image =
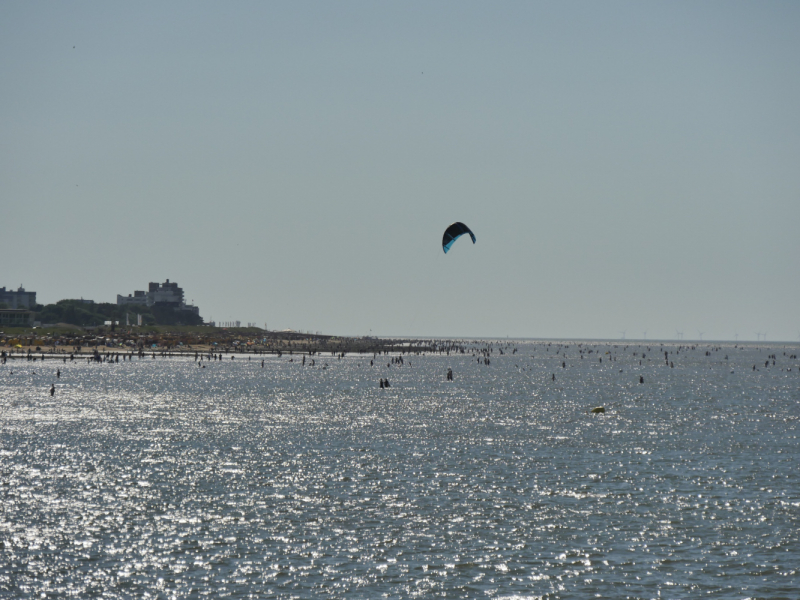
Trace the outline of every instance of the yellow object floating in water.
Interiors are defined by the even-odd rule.
[[[591,410],[591,413],[596,414],[601,413],[605,413],[605,408],[601,406],[600,407],[596,407]]]

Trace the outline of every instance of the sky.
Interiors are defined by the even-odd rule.
[[[82,297],[104,303],[166,279],[178,282],[206,320],[231,321],[339,335],[635,339],[754,340],[800,340],[800,2],[470,2],[0,2],[0,286],[33,290],[41,304]],[[478,241],[461,238],[445,256],[440,246],[443,230],[455,220],[469,224]]]

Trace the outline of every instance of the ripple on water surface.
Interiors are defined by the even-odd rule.
[[[0,367],[0,495],[0,597],[205,597],[411,597],[438,593],[450,597],[699,597],[792,597],[800,586],[800,486],[797,479],[800,372],[779,346],[688,350],[675,347],[515,343],[517,354],[493,352],[490,365],[479,364],[474,356],[406,356],[403,363],[369,367],[370,357],[317,357],[315,368],[280,358],[207,362],[205,370],[189,359],[136,360],[117,364],[39,363],[35,371],[19,360]],[[47,392],[56,367],[63,369],[53,399]],[[752,371],[770,353],[779,356],[778,364]],[[663,350],[672,352],[673,369],[663,364]],[[605,405],[606,415],[590,415],[589,408]],[[389,377],[393,387],[378,389],[380,377]],[[448,366],[455,371],[455,382],[444,381]]]

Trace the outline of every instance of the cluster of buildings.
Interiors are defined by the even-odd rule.
[[[149,307],[156,306],[172,307],[176,310],[183,311],[187,311],[199,315],[199,307],[185,303],[183,289],[179,287],[176,282],[170,282],[168,278],[163,284],[150,282],[147,292],[138,290],[127,296],[117,295],[117,305],[144,305]]]
[[[199,307],[185,303],[183,289],[175,282],[170,282],[168,278],[164,283],[149,282],[148,291],[137,291],[126,296],[118,295],[116,304],[120,306],[129,305],[139,305],[164,309],[171,309],[177,312],[186,311],[199,317]],[[0,286],[0,326],[11,326],[26,327],[36,325],[36,292],[26,291],[21,285],[16,291]],[[94,305],[94,301],[82,299],[76,302]]]

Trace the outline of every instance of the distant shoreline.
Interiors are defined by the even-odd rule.
[[[38,339],[27,339],[25,344],[13,343],[23,341],[16,338],[6,339],[6,346],[0,346],[0,352],[4,352],[8,359],[58,360],[99,355],[106,356],[153,356],[174,357],[218,354],[243,355],[261,355],[326,354],[337,355],[353,353],[364,354],[377,354],[391,352],[417,353],[435,351],[437,344],[421,340],[399,340],[372,338],[343,338],[312,336],[305,336],[301,338],[269,337],[258,336],[257,340],[249,339],[238,336],[234,339],[222,337],[215,341],[182,338],[178,340],[171,336],[146,336],[142,338],[121,337],[113,338],[105,338],[61,340],[59,344],[45,343]]]

